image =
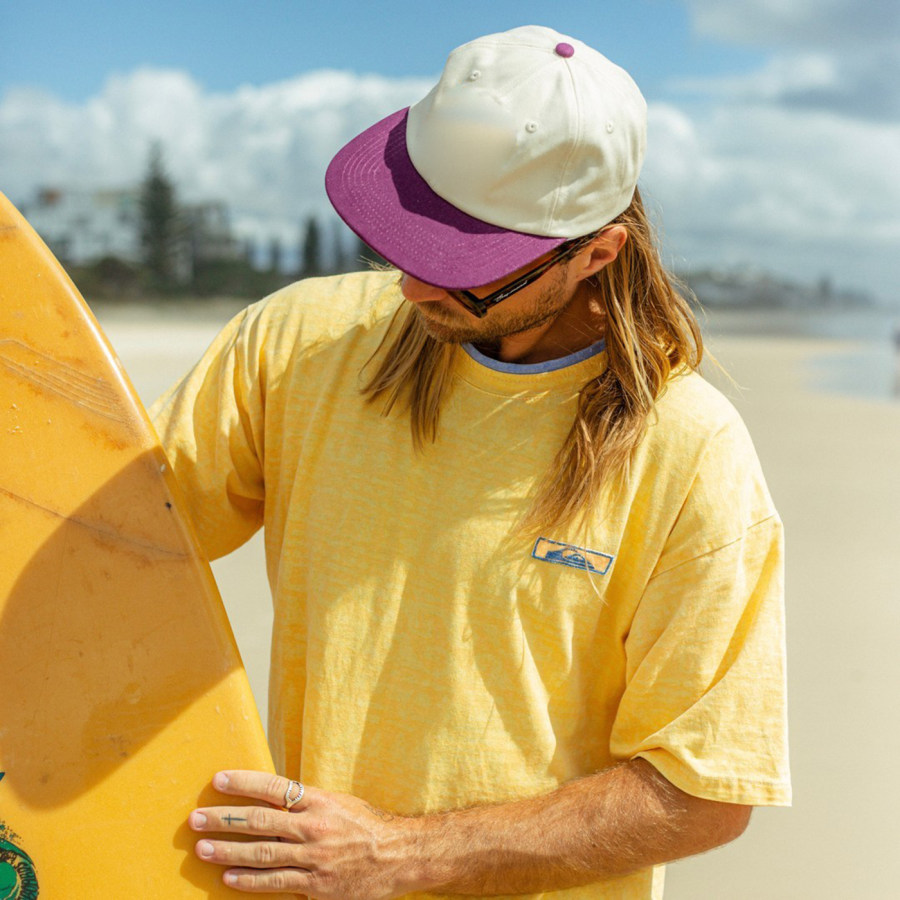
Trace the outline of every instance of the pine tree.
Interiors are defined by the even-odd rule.
[[[346,257],[343,234],[345,230],[343,223],[337,218],[332,221],[332,239],[333,253],[331,270],[336,273],[342,273],[352,270],[351,262]]]
[[[175,245],[178,216],[174,185],[166,173],[160,143],[154,143],[151,147],[147,171],[142,186],[140,202],[141,222],[141,239],[144,264],[149,273],[152,287],[165,291],[173,286],[175,279]]]
[[[269,250],[269,270],[274,273],[280,272],[283,264],[282,255],[282,246],[280,237],[274,236],[270,239]]]
[[[248,237],[243,240],[242,246],[243,258],[247,265],[251,267],[255,267],[257,257],[255,240],[252,238]]]
[[[321,233],[319,223],[314,215],[310,215],[306,220],[304,228],[301,249],[301,265],[300,274],[304,277],[311,277],[321,274],[323,270],[321,256]]]

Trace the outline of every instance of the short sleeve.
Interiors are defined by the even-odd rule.
[[[782,524],[770,501],[749,437],[740,423],[715,440],[701,465],[663,555],[640,600],[625,642],[626,683],[613,726],[610,749],[616,759],[643,757],[674,785],[693,795],[717,801],[754,805],[790,805],[791,793],[788,767]]]
[[[264,395],[259,376],[260,354],[249,311],[244,311],[226,326],[191,372],[153,405],[150,413],[187,505],[204,552],[212,560],[232,551],[251,537],[262,526],[264,506],[263,447],[264,423]]]

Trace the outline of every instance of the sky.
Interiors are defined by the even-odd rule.
[[[245,237],[294,243],[306,215],[331,215],[321,184],[328,161],[339,147],[367,125],[423,96],[435,81],[450,49],[477,36],[525,24],[544,24],[588,43],[631,72],[649,103],[649,140],[641,187],[660,223],[666,260],[679,269],[751,267],[807,284],[828,277],[836,287],[869,291],[884,300],[896,300],[900,253],[900,6],[895,0],[635,0],[619,3],[517,0],[355,3],[348,0],[157,0],[153,4],[131,0],[32,0],[28,4],[0,0],[0,190],[25,207],[40,186],[119,187],[140,182],[153,141],[161,142],[168,169],[183,201],[225,200],[237,231]]]

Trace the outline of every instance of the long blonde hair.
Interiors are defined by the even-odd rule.
[[[700,328],[678,282],[664,269],[640,194],[636,191],[631,206],[611,223],[626,227],[628,238],[615,260],[590,279],[605,320],[605,338],[608,363],[604,372],[581,387],[572,427],[541,483],[521,527],[527,532],[568,525],[594,507],[602,491],[627,477],[630,460],[645,431],[648,418],[674,369],[698,369],[704,353]],[[381,356],[377,369],[361,390],[370,402],[383,398],[385,416],[399,403],[409,409],[413,440],[419,450],[436,439],[442,402],[450,386],[454,347],[428,336],[411,305],[405,311],[383,356],[381,345],[370,362]]]

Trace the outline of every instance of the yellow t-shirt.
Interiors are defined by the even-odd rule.
[[[268,571],[275,607],[268,734],[279,771],[322,788],[349,792],[396,813],[413,814],[532,796],[627,759],[642,756],[678,787],[702,798],[753,805],[790,803],[786,733],[781,527],[747,432],[732,406],[696,373],[675,377],[659,401],[622,493],[596,510],[585,529],[548,532],[537,542],[510,536],[572,423],[578,389],[606,366],[603,352],[549,372],[498,371],[457,347],[452,385],[435,445],[413,449],[407,413],[383,414],[360,396],[360,372],[378,346],[402,297],[391,274],[362,273],[301,282],[246,310],[227,326],[195,369],[156,405],[156,422],[208,555],[227,554],[264,524]],[[661,897],[662,867],[560,894],[560,899]]]

